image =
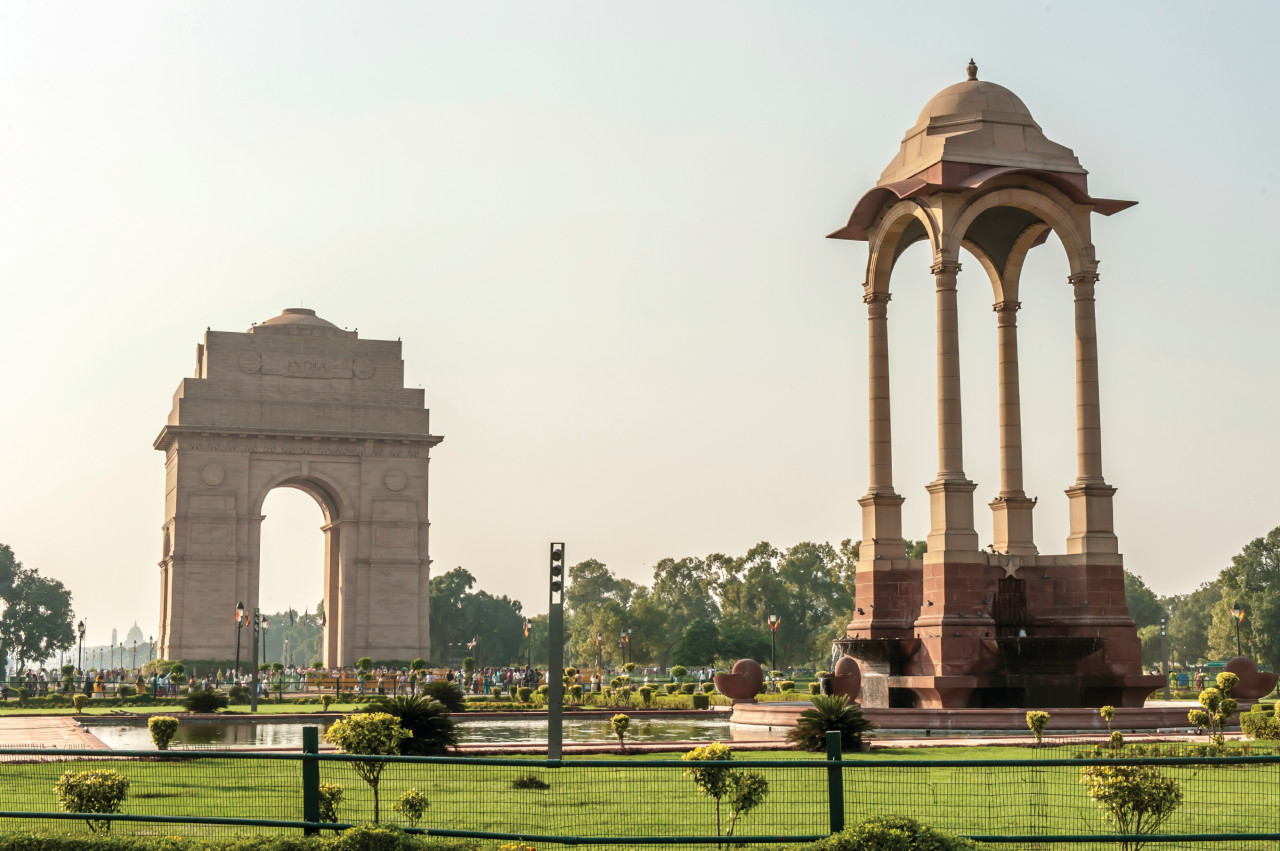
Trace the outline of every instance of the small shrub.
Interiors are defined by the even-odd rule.
[[[713,681],[706,681],[701,684],[701,689],[702,693],[706,694],[710,694],[715,691],[715,687]]]
[[[545,790],[550,788],[550,784],[538,776],[533,774],[518,776],[512,782],[512,787],[521,790],[528,789]]]
[[[230,704],[239,705],[246,705],[250,703],[250,696],[248,691],[245,687],[238,685],[232,685],[227,692],[228,700]]]
[[[158,716],[148,718],[148,730],[158,750],[168,750],[171,742],[178,729],[179,722],[177,718],[170,716]]]
[[[1123,748],[1124,744],[1124,737],[1122,732],[1117,730],[1110,733],[1110,747],[1114,750],[1119,750]]]
[[[1044,732],[1050,719],[1050,713],[1033,710],[1026,713],[1026,721],[1028,728],[1032,731],[1037,745],[1041,744]]]
[[[423,695],[431,698],[442,704],[448,712],[453,713],[462,712],[465,708],[465,700],[462,692],[458,686],[451,682],[445,681],[438,681],[424,684],[422,688]]]
[[[620,713],[614,715],[610,722],[610,727],[619,740],[621,749],[624,753],[626,752],[625,737],[627,731],[631,723],[631,719],[625,714]]]
[[[545,699],[549,693],[551,687],[547,684],[543,684],[537,687],[537,694]]]
[[[573,701],[580,704],[583,694],[583,686],[579,684],[575,683],[569,687],[569,693]]]
[[[1261,740],[1275,740],[1280,739],[1280,720],[1273,716],[1262,712],[1250,712],[1240,714],[1240,724],[1243,732],[1252,739]]]
[[[430,698],[416,695],[400,696],[379,696],[370,703],[369,710],[376,712],[386,713],[397,719],[401,728],[411,734],[399,742],[400,755],[429,756],[443,755],[448,748],[457,746],[457,734],[455,724],[446,708],[440,703]]]
[[[682,683],[680,689],[681,693],[688,695],[693,694],[697,688],[697,684],[692,682],[688,683]]]
[[[641,687],[638,691],[639,694],[645,707],[650,707],[652,702],[654,691],[652,687],[647,685]]]
[[[1115,824],[1118,833],[1134,836],[1153,833],[1170,817],[1182,802],[1180,785],[1174,780],[1163,776],[1156,767],[1144,765],[1092,765],[1081,768],[1081,782],[1086,786],[1087,794],[1103,811],[1103,819]],[[1123,849],[1137,849],[1142,846],[1140,842],[1121,842]]]
[[[85,814],[111,814],[120,813],[128,792],[130,781],[115,771],[107,769],[78,772],[68,770],[61,775],[55,787],[55,791],[60,808],[65,812]],[[111,820],[85,818],[90,830],[95,833],[108,833],[111,826]]]
[[[794,728],[788,732],[787,737],[790,742],[803,750],[822,751],[826,746],[826,734],[831,731],[839,731],[841,738],[842,749],[855,749],[860,745],[862,734],[871,730],[873,726],[865,717],[860,706],[849,703],[844,695],[827,696],[820,695],[813,698],[813,706],[804,710],[800,715]]]
[[[533,689],[529,687],[519,687],[516,692],[518,700],[522,703],[528,703],[532,701]]]
[[[670,675],[677,681],[681,680],[688,672],[686,667],[679,665],[677,665],[670,668]]]
[[[667,695],[674,695],[680,690],[680,684],[672,682],[663,684],[663,689]]]
[[[801,847],[807,851],[972,851],[990,847],[925,826],[908,817],[892,816],[874,816],[827,838]]]
[[[208,691],[200,690],[192,691],[184,698],[183,703],[190,713],[214,713],[229,706],[229,696],[220,690],[213,689]]]
[[[362,715],[347,715],[335,722],[325,733],[325,739],[336,746],[343,753],[370,755],[396,755],[400,741],[412,735],[400,727],[398,719],[387,713],[376,712]],[[372,789],[374,802],[374,824],[379,820],[379,787],[380,776],[387,763],[379,761],[356,761],[349,764]]]
[[[815,681],[808,684],[808,690],[810,695],[818,695],[820,692],[820,683]]]
[[[785,680],[779,683],[779,689],[784,692],[790,692],[794,690],[795,686],[795,681]]]
[[[628,662],[623,666],[625,671],[629,674],[633,673],[637,668],[636,663],[632,662]]]
[[[427,795],[415,788],[411,788],[400,795],[393,805],[393,809],[405,816],[412,826],[416,827],[430,805]]]
[[[694,694],[692,697],[692,707],[695,709],[705,710],[710,708],[710,695],[705,693],[701,694]]]
[[[732,753],[728,747],[718,742],[684,753],[682,760],[691,763],[685,770],[685,775],[693,778],[699,794],[713,798],[717,836],[722,834],[722,801],[727,798],[730,806],[728,829],[724,835],[731,835],[738,818],[761,804],[768,793],[768,784],[763,775],[756,772],[730,768],[724,765],[695,765],[700,762],[722,762],[732,760]]]
[[[1099,712],[1101,717],[1106,721],[1109,733],[1111,732],[1111,724],[1114,719],[1115,713],[1115,706],[1107,705],[1100,708]]]
[[[87,702],[88,698],[85,694],[76,694],[72,696],[72,702],[75,708],[76,714],[81,714]]]
[[[333,700],[332,696],[327,694],[323,694],[320,699],[321,701],[322,711],[328,712],[330,706]]]
[[[323,783],[319,787],[319,820],[323,822],[334,823],[338,822],[337,809],[343,799],[344,788],[341,784]]]
[[[133,685],[123,684],[118,687],[117,695],[121,698],[128,698],[136,695],[136,689]],[[50,700],[52,703],[52,698]]]

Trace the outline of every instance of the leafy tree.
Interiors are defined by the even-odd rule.
[[[722,825],[722,801],[728,798],[730,817],[725,835],[732,835],[734,827],[739,817],[760,805],[768,794],[768,783],[762,774],[719,764],[706,765],[701,763],[721,763],[733,760],[731,749],[717,742],[685,753],[681,760],[691,763],[683,772],[694,780],[699,794],[713,799],[717,837],[721,835]]]
[[[1222,571],[1217,580],[1223,596],[1212,608],[1212,621],[1208,630],[1210,651],[1216,659],[1230,658],[1236,655],[1236,620],[1229,610],[1238,601],[1246,612],[1245,620],[1239,624],[1241,652],[1258,662],[1277,667],[1280,663],[1280,596],[1280,526],[1267,534],[1248,543],[1239,554],[1233,557],[1231,565]]]
[[[461,566],[431,578],[431,642],[436,656],[443,661],[449,646],[468,643],[474,638],[486,666],[501,666],[525,660],[524,618],[521,604],[505,596],[497,597],[483,591],[472,592],[475,577]]]
[[[1165,606],[1170,611],[1169,636],[1171,658],[1179,665],[1190,666],[1208,658],[1209,648],[1208,632],[1213,616],[1213,608],[1222,597],[1222,587],[1216,581],[1203,584],[1193,593],[1163,599]]]
[[[1139,627],[1138,632],[1142,650],[1142,663],[1145,668],[1159,668],[1163,661],[1163,651],[1162,638],[1160,634],[1160,628],[1157,623]]]
[[[689,624],[671,650],[670,659],[680,665],[699,666],[711,664],[717,656],[718,632],[715,624],[710,618],[702,617]]]
[[[4,613],[0,620],[0,670],[5,665],[9,654],[15,656],[20,666],[27,662],[41,662],[74,645],[75,639],[72,625],[74,618],[71,606],[71,594],[61,582],[40,576],[36,569],[23,567],[9,546],[0,544],[0,600],[4,605]]]
[[[1146,626],[1158,625],[1161,619],[1167,617],[1167,612],[1155,594],[1145,584],[1141,578],[1127,570],[1124,570],[1125,596],[1130,615],[1140,629]]]

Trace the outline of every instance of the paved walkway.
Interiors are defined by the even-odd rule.
[[[31,748],[108,750],[107,745],[79,725],[73,718],[66,716],[33,716],[0,717],[0,748]]]

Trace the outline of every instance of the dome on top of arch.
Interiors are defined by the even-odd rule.
[[[969,79],[945,88],[928,101],[913,127],[907,131],[897,155],[881,175],[878,185],[892,184],[918,175],[944,163],[956,163],[987,167],[1015,167],[1082,175],[1087,174],[1072,150],[1048,139],[1022,100],[1009,89],[994,83],[977,79],[977,67],[971,62],[969,66]]]
[[[281,325],[306,325],[333,328],[337,328],[337,326],[317,316],[315,310],[298,307],[300,308],[285,308],[280,315],[264,321],[259,324],[268,326]]]

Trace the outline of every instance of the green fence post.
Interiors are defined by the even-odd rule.
[[[829,762],[828,773],[828,788],[830,823],[830,829],[832,834],[841,832],[845,827],[841,735],[839,731],[828,731],[826,734],[827,758]]]
[[[303,727],[302,789],[303,795],[303,820],[309,822],[318,822],[320,818],[318,745],[319,735],[319,728],[314,726]],[[320,828],[308,827],[303,829],[305,835],[316,835]]]

